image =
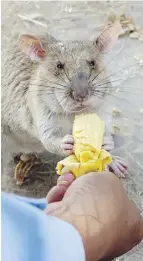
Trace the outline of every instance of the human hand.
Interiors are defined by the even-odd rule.
[[[45,211],[46,214],[55,216],[72,224],[79,232],[82,238],[85,250],[87,261],[110,260],[128,251],[140,242],[143,238],[143,221],[136,206],[129,200],[119,180],[114,174],[107,172],[100,173],[90,173],[79,178],[74,181],[72,174],[65,174],[59,178],[58,185],[51,190],[48,195],[48,203],[52,202]]]

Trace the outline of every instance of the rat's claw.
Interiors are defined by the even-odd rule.
[[[113,156],[112,158],[112,162],[109,166],[111,170],[112,171],[120,178],[125,178],[127,176],[128,172],[128,166],[127,164],[121,157],[117,156]]]
[[[61,143],[61,147],[62,151],[64,151],[65,154],[69,155],[73,153],[73,150],[74,140],[72,135],[66,135],[63,139]]]
[[[114,149],[114,142],[112,136],[104,136],[104,143],[102,147],[107,151],[110,151]]]

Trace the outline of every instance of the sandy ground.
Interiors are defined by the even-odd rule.
[[[118,136],[115,153],[123,156],[128,160],[130,169],[128,178],[122,182],[130,197],[136,204],[143,215],[143,113],[143,104],[142,100],[143,94],[143,67],[135,60],[135,56],[143,57],[143,42],[136,39],[132,39],[128,37],[122,37],[119,41],[114,50],[106,55],[106,62],[108,66],[109,73],[112,74],[111,79],[115,80],[120,79],[112,84],[120,90],[116,96],[111,96],[107,102],[106,108],[110,113],[113,107],[118,107],[122,112],[120,117],[114,118],[115,124],[120,126],[120,133],[123,138],[121,143]],[[38,22],[33,30],[37,31],[42,30],[47,31],[62,41],[65,40],[71,40],[84,39],[98,35],[102,26],[106,23],[107,17],[113,13],[120,14],[125,13],[132,16],[137,26],[143,28],[143,2],[116,2],[112,1],[102,2],[90,2],[86,1],[80,2],[46,2],[14,1],[8,2],[6,1],[2,3],[2,50],[3,50],[9,38],[17,31],[22,33],[30,29],[29,24],[25,22],[25,16],[31,18],[35,17]],[[35,197],[45,196],[50,187],[56,182],[55,167],[58,158],[53,157],[53,155],[44,155],[47,161],[46,165],[34,169],[29,178],[24,185],[20,187],[16,186],[12,174],[6,175],[2,174],[2,190],[28,196],[37,196]],[[127,254],[117,259],[121,261],[125,260],[134,261],[143,260],[143,244],[141,243],[138,247],[131,251]],[[39,15],[46,17],[39,19]]]

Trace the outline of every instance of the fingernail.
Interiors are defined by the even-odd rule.
[[[65,181],[69,184],[71,184],[74,180],[75,179],[72,173],[66,173],[62,175],[58,178],[57,183],[57,184],[61,182],[61,181]]]
[[[69,182],[62,180],[64,181],[60,180],[62,181],[58,180],[57,181],[57,185],[62,185],[69,186]]]

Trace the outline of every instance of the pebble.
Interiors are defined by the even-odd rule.
[[[113,116],[119,116],[121,114],[121,110],[118,108],[113,108],[112,113]]]
[[[139,32],[134,32],[129,35],[130,37],[130,38],[134,39],[138,39],[139,37]]]
[[[143,114],[143,108],[141,108],[139,112],[142,114]]]

